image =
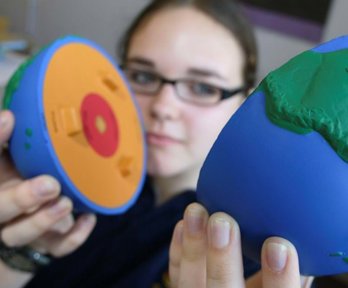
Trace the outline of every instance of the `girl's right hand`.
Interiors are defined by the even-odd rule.
[[[245,281],[243,274],[243,267],[240,232],[238,224],[234,219],[225,213],[219,212],[209,216],[207,211],[201,204],[193,203],[186,208],[183,219],[176,225],[171,242],[169,267],[170,283],[172,288],[188,288],[192,287],[211,288],[282,288],[310,288],[313,277],[300,277],[298,258],[295,247],[287,240],[277,237],[272,237],[266,240],[262,250],[262,270]]]
[[[50,254],[56,257],[63,256],[72,252],[78,248],[87,238],[95,225],[96,220],[95,215],[89,214],[85,214],[81,216],[75,221],[72,215],[72,210],[73,206],[71,200],[64,196],[60,195],[60,184],[52,177],[47,175],[43,175],[30,179],[24,180],[19,176],[10,160],[9,156],[3,148],[9,139],[14,126],[14,115],[9,111],[0,111],[0,205],[0,239],[6,246],[13,247],[28,245],[41,252]]]

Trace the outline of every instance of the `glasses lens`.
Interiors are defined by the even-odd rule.
[[[208,84],[200,82],[192,81],[188,81],[180,81],[176,84],[178,96],[184,100],[195,104],[202,105],[210,105],[215,104],[220,101],[221,93],[220,89]]]
[[[135,69],[125,69],[125,73],[128,80],[132,88],[135,92],[140,93],[149,94],[156,93],[158,89],[160,86],[160,78],[156,74],[152,72],[139,70]]]

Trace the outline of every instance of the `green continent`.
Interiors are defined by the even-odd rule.
[[[21,81],[25,71],[31,63],[35,60],[38,55],[51,45],[52,44],[48,44],[48,45],[43,46],[36,54],[21,64],[17,70],[14,73],[8,82],[5,89],[3,101],[3,107],[4,109],[8,109],[9,107],[14,93],[17,89]],[[56,40],[63,39],[70,36],[64,36],[58,39]],[[83,39],[83,38],[77,35],[76,36],[72,35],[71,36],[72,36]]]
[[[31,57],[33,58],[30,58],[26,61],[22,63],[12,76],[8,82],[5,89],[3,101],[3,107],[4,109],[8,109],[10,105],[14,92],[16,91],[21,80],[27,67],[31,64],[35,57]]]
[[[264,91],[266,95],[266,111],[267,115],[272,122],[282,127],[301,134],[305,134],[315,130],[323,136],[343,160],[348,161],[348,49],[333,52],[323,53],[319,53],[312,51],[307,51],[294,58],[278,69],[272,72],[263,80],[258,89]]]

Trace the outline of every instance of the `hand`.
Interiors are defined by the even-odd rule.
[[[42,252],[50,254],[57,257],[63,256],[74,251],[86,240],[95,225],[96,220],[95,215],[86,214],[81,216],[75,221],[72,216],[72,204],[71,200],[64,196],[60,196],[60,185],[53,177],[45,175],[26,180],[21,179],[15,170],[7,154],[1,148],[0,165],[0,238],[9,247],[18,246],[29,245]],[[14,118],[11,112],[7,111],[0,111],[0,148],[3,147],[8,140],[12,132],[14,124]]]
[[[178,222],[174,231],[170,249],[170,260],[169,267],[170,281],[173,288],[205,287],[224,288],[230,287],[237,288],[291,288],[310,287],[313,277],[300,277],[297,252],[293,245],[285,239],[273,237],[266,240],[262,249],[262,270],[246,281],[243,276],[243,267],[239,226],[234,219],[224,213],[215,213],[209,217],[204,207],[194,202],[185,209],[184,219]]]

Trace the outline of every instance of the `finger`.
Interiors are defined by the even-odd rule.
[[[0,196],[0,223],[3,223],[12,219],[24,213],[28,213],[32,211],[39,206],[55,198],[59,195],[60,190],[60,186],[58,182],[53,178],[49,176],[40,176],[33,179],[19,182],[15,185],[10,185],[1,191]]]
[[[301,288],[301,283],[299,269],[298,258],[296,250],[294,246],[288,241],[284,239],[277,237],[273,237],[266,240],[263,246],[262,251],[262,270],[263,288]]]
[[[262,288],[262,275],[261,271],[259,271],[247,279],[246,283],[246,287],[249,288]]]
[[[27,217],[18,220],[4,227],[1,232],[1,237],[3,241],[7,245],[11,247],[16,246],[20,246],[25,245],[32,242],[41,236],[49,231],[51,227],[57,223],[66,216],[72,211],[72,204],[71,200],[66,197],[62,197],[46,205],[39,210],[32,214]]]
[[[74,226],[70,230],[67,234],[63,235],[59,235],[52,237],[52,233],[50,239],[47,239],[47,249],[49,253],[56,257],[60,257],[68,254],[72,252],[82,245],[86,240],[91,233],[96,223],[96,216],[93,214],[84,214],[78,218]]]
[[[72,215],[73,214],[69,214],[66,216],[58,222],[53,225],[50,229],[52,232],[56,232],[61,234],[65,234],[66,233],[73,227],[74,223],[74,219]]]
[[[170,246],[169,255],[169,269],[170,283],[172,288],[177,287],[178,287],[179,276],[180,270],[180,265],[182,253],[183,231],[183,219],[176,224],[173,234],[173,235]]]
[[[14,119],[13,115],[10,111],[4,110],[2,111],[0,111],[0,145],[1,147],[4,143],[8,141],[12,132],[14,124]]]
[[[301,287],[304,288],[311,288],[314,280],[314,277],[310,276],[301,276]]]
[[[22,180],[24,179],[17,178],[13,178],[5,182],[0,184],[0,191],[5,189],[14,187],[24,181]],[[1,191],[0,193],[2,193]]]
[[[7,150],[6,152],[1,154],[1,145],[0,147],[0,184],[1,186],[8,181],[13,179],[15,178],[20,179],[20,176],[18,172],[15,168],[13,164],[9,154]]]
[[[245,286],[243,272],[243,262],[242,258],[240,234],[238,225],[231,217],[224,213],[215,213],[210,218],[208,224],[208,244],[209,244],[207,260],[207,288],[217,287],[222,288],[232,287],[241,288]]]
[[[181,263],[180,267],[179,286],[180,288],[205,287],[206,279],[206,252],[207,244],[206,227],[208,219],[208,214],[204,207],[197,203],[193,203],[188,206],[185,211],[184,216],[183,239]]]

